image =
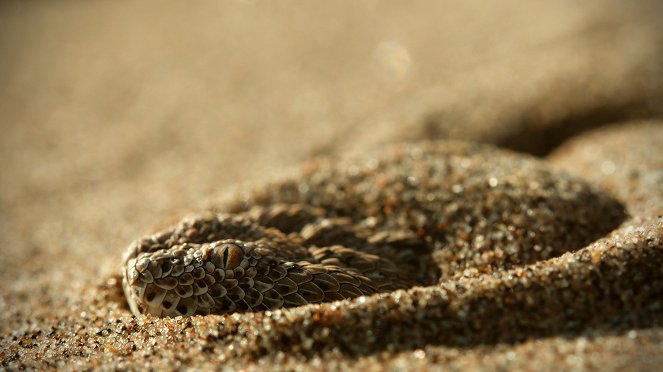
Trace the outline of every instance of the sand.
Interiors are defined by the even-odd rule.
[[[479,1],[436,4],[363,1],[351,4],[312,4],[247,1],[195,4],[163,3],[45,2],[3,2],[0,11],[0,172],[0,356],[2,368],[124,369],[204,367],[235,369],[557,369],[561,368],[649,370],[663,364],[663,178],[663,121],[663,48],[659,6],[655,1],[530,4],[508,1],[492,6]],[[448,281],[347,301],[268,312],[185,318],[132,317],[117,282],[124,250],[132,240],[167,227],[189,213],[209,208],[230,209],[236,196],[249,207],[270,184],[286,179],[304,180],[300,168],[318,156],[329,156],[351,165],[397,142],[443,140],[465,140],[477,164],[470,173],[452,172],[457,182],[433,190],[466,207],[470,216],[484,191],[454,200],[453,187],[477,176],[492,178],[481,170],[482,157],[502,159],[493,168],[516,185],[509,197],[528,204],[525,186],[544,178],[553,185],[551,213],[527,221],[539,226],[573,217],[582,222],[555,225],[546,255],[527,256],[507,267],[478,264],[486,270],[458,270],[464,261],[452,262]],[[451,250],[475,253],[477,235],[462,235],[462,219],[454,220]],[[521,221],[510,203],[485,205],[474,218],[504,213],[505,221]],[[537,243],[511,236],[522,248]],[[614,212],[593,214],[597,205]],[[388,169],[371,177],[391,177]]]

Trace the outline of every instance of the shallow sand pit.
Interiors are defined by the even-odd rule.
[[[227,207],[228,213],[189,217],[176,226],[134,242],[127,251],[123,276],[124,290],[134,313],[166,316],[219,314],[248,311],[262,311],[344,299],[487,274],[545,260],[582,246],[615,228],[626,217],[619,203],[583,182],[550,170],[544,162],[488,146],[442,141],[387,147],[361,158],[337,162],[327,159],[310,162],[299,175],[265,186]]]
[[[476,275],[557,256],[566,251],[581,247],[613,229],[625,218],[624,209],[620,203],[588,184],[560,173],[556,173],[545,164],[530,157],[482,145],[443,141],[395,146],[386,146],[358,158],[339,161],[325,159],[309,162],[300,176],[267,185],[227,207],[232,212],[277,204],[302,204],[321,209],[321,218],[345,218],[356,230],[340,236],[333,231],[305,231],[306,243],[318,245],[352,245],[379,255],[377,244],[381,241],[397,265],[418,272],[426,267],[407,262],[407,255],[400,257],[399,252],[418,252],[422,255],[430,254],[441,270],[441,278],[448,279]]]

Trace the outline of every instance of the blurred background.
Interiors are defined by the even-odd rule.
[[[277,176],[315,155],[347,155],[381,143],[407,139],[450,138],[487,142],[542,156],[567,137],[585,129],[628,118],[659,116],[662,110],[663,54],[662,6],[656,1],[429,1],[195,1],[4,1],[0,5],[0,252],[7,265],[0,276],[14,294],[37,290],[51,297],[48,283],[57,283],[74,290],[118,268],[121,252],[129,241],[172,222],[248,184]],[[30,281],[15,280],[29,275]]]

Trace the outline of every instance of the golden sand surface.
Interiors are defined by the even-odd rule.
[[[549,370],[553,369],[650,370],[663,364],[663,52],[662,6],[656,1],[537,2],[431,1],[279,2],[257,1],[148,2],[6,1],[0,4],[0,365],[4,369],[180,369],[184,367],[257,370],[274,369],[486,369]],[[259,202],[274,180],[304,180],[300,165],[328,155],[350,163],[405,140],[416,148],[425,140],[446,148],[469,146],[469,174],[483,174],[488,159],[503,158],[494,169],[514,186],[511,200],[529,204],[524,185],[555,184],[542,207],[555,213],[531,219],[534,241],[506,226],[505,234],[523,247],[537,240],[565,242],[546,257],[536,256],[523,264],[484,273],[453,271],[443,283],[329,303],[266,312],[170,318],[131,315],[118,283],[123,252],[132,240],[168,227],[191,212]],[[480,219],[495,214],[517,219],[517,207],[484,203],[481,189],[471,198],[450,200],[463,205],[465,213]],[[449,247],[471,256],[481,230],[460,234]],[[505,251],[500,244],[482,245],[481,260]],[[584,200],[574,193],[586,186],[593,196]],[[595,213],[598,203],[619,218]],[[373,177],[391,177],[389,166]],[[467,141],[469,145],[449,145],[447,139]],[[453,172],[461,188],[466,176]],[[445,181],[431,192],[447,192]]]

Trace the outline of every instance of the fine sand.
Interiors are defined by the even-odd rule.
[[[219,368],[224,369],[526,369],[652,370],[663,363],[663,27],[659,20],[663,10],[657,1],[539,2],[504,1],[494,4],[474,0],[461,2],[360,1],[351,3],[234,1],[221,3],[64,1],[4,2],[0,5],[0,293],[0,368],[135,369]],[[414,217],[423,228],[444,226],[433,237],[440,242],[431,257],[442,269],[440,282],[356,299],[266,312],[169,318],[132,317],[118,282],[123,252],[131,241],[172,225],[189,213],[209,209],[232,212],[291,198],[351,216],[379,213],[396,230],[410,225]],[[444,170],[431,177],[427,165]]]

